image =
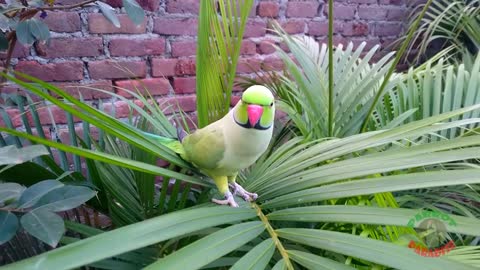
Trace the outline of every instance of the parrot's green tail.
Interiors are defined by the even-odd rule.
[[[181,142],[178,140],[157,135],[151,133],[143,132],[144,135],[152,140],[153,140],[167,147],[172,150],[176,153],[183,157],[185,156],[185,151]]]

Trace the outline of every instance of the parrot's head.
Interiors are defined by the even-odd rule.
[[[234,114],[235,122],[242,127],[263,130],[269,129],[273,125],[275,111],[274,96],[268,88],[260,85],[255,85],[248,88],[243,92],[241,100],[237,104],[234,109]]]

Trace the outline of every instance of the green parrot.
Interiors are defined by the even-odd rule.
[[[235,181],[239,171],[253,164],[266,150],[272,137],[275,110],[274,97],[268,88],[255,84],[244,91],[241,99],[230,112],[222,118],[191,134],[187,134],[182,130],[178,130],[177,139],[167,138],[147,133],[149,137],[165,145],[177,153],[185,160],[193,164],[203,173],[213,179],[220,193],[224,194],[224,200],[212,199],[214,203],[239,207],[232,196],[237,194],[247,201],[254,201],[259,195],[247,191]],[[233,194],[228,188],[232,188]]]

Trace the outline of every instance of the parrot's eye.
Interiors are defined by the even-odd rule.
[[[269,105],[272,107],[274,103],[273,102]]]

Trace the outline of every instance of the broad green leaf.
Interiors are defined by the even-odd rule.
[[[4,33],[8,31],[10,29],[9,20],[11,20],[2,13],[0,13],[0,30],[2,33],[4,38],[5,36],[5,34]]]
[[[15,200],[21,195],[25,188],[22,186],[16,183],[0,183],[0,205],[10,201]]]
[[[287,270],[287,268],[284,260],[282,259],[280,260],[276,263],[272,269],[273,270]]]
[[[420,256],[411,249],[386,242],[340,232],[309,229],[286,228],[277,230],[279,237],[295,242],[331,251],[366,260],[383,265],[402,270],[409,270],[413,269],[426,270],[450,269],[461,270],[473,270],[477,268],[448,260],[441,257],[433,258]]]
[[[305,267],[312,270],[351,270],[356,268],[354,268],[346,265],[332,260],[327,258],[321,257],[310,253],[294,250],[287,250],[288,254],[292,259],[300,264]]]
[[[22,216],[20,221],[23,227],[28,233],[51,246],[56,247],[61,237],[65,231],[64,223],[62,218],[56,214],[52,212],[47,209],[36,209]]]
[[[21,184],[25,186],[30,186],[42,180],[54,179],[58,176],[48,169],[50,168],[37,164],[38,163],[28,161],[14,166],[6,170],[3,170],[0,174],[0,181],[8,181],[17,183]]]
[[[336,205],[332,206],[312,206],[292,208],[276,211],[268,215],[269,220],[299,221],[304,222],[329,222],[346,223],[367,224],[388,225],[407,226],[410,220],[423,211],[420,209],[397,209],[377,207],[359,206],[353,206]],[[468,217],[464,217],[455,215],[449,215],[445,214],[451,218],[452,222],[448,221],[444,223],[448,231],[456,233],[476,236],[480,235],[480,219]],[[415,226],[420,225],[416,222]]]
[[[275,245],[273,240],[270,238],[265,240],[252,249],[246,254],[229,269],[233,270],[264,270],[268,264],[275,250]]]
[[[31,32],[30,31],[28,20],[23,20],[25,21],[22,21],[17,24],[16,31],[17,38],[19,42],[25,45],[32,45],[35,40],[35,39]]]
[[[142,7],[138,4],[136,0],[122,0],[123,5],[129,18],[135,23],[133,24],[140,25],[144,21],[145,17],[145,13]]]
[[[96,2],[95,2],[99,7],[102,13],[108,21],[109,20],[115,27],[120,28],[120,22],[118,18],[114,12],[115,9],[109,5],[103,2],[98,1]]]
[[[65,186],[60,181],[54,180],[46,180],[35,184],[26,189],[22,194],[18,202],[17,208],[28,208],[32,206],[43,196],[53,190]]]
[[[255,210],[250,208],[234,208],[218,206],[213,206],[181,211],[157,217],[141,222],[120,228],[85,239],[22,261],[4,266],[2,270],[16,269],[20,270],[41,269],[72,269],[133,250],[144,247],[166,240],[204,229],[223,224],[235,222],[256,217]]]
[[[0,33],[0,51],[2,51],[7,50],[9,46],[9,42],[7,38],[6,37],[5,33],[1,32]]]
[[[48,26],[41,20],[35,18],[31,18],[33,19],[28,20],[28,24],[31,34],[38,40],[47,41],[50,37],[50,32]]]
[[[155,269],[170,270],[180,269],[185,270],[192,269],[197,269],[232,251],[245,244],[257,236],[265,230],[265,225],[259,221],[250,222],[234,225],[211,234],[185,247],[166,257],[161,259],[145,268],[149,270]]]
[[[19,164],[33,159],[42,155],[48,154],[47,149],[42,145],[33,145],[24,147],[19,149],[12,145],[0,148],[0,165],[13,164]]]
[[[47,209],[55,212],[68,210],[79,206],[95,196],[96,192],[89,188],[88,187],[80,186],[67,185],[67,186],[58,187],[52,190],[45,195],[39,199],[33,207],[36,208]]]
[[[9,241],[15,234],[18,228],[18,220],[15,214],[10,213],[12,212],[4,211],[0,210],[0,245]]]

